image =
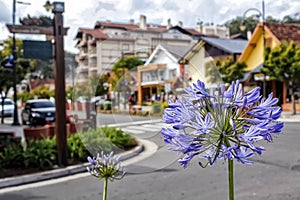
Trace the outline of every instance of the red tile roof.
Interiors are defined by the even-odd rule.
[[[95,29],[96,27],[101,28],[119,28],[123,29],[128,30],[138,29],[139,27],[139,25],[135,24],[126,24],[120,23],[104,22],[96,22],[96,26]]]
[[[184,29],[192,35],[199,36],[205,36],[203,34],[199,32],[194,29],[190,28],[186,28]]]
[[[278,39],[281,41],[293,41],[297,44],[300,45],[300,24],[292,24],[274,23],[266,22],[265,25],[274,35]]]
[[[168,28],[165,26],[154,26],[150,24],[147,24],[147,29],[145,30],[140,28],[139,24],[127,24],[123,23],[107,22],[102,22],[98,21],[96,24],[95,28],[101,28],[99,29],[108,28],[115,28],[127,30],[139,30],[143,31],[160,32],[164,31]]]
[[[82,32],[92,36],[93,37],[97,39],[107,39],[109,38],[107,34],[103,33],[104,32],[100,29],[92,29],[84,28],[80,28],[80,29]]]

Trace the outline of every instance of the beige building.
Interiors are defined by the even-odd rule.
[[[139,23],[135,23],[132,19],[127,23],[115,23],[107,21],[103,22],[96,22],[95,28],[79,28],[75,38],[78,41],[76,46],[80,51],[76,58],[78,63],[77,74],[78,81],[84,81],[86,77],[96,73],[99,74],[110,72],[115,62],[116,62],[123,56],[133,55],[145,61],[151,54],[158,44],[174,45],[186,47],[196,43],[201,36],[207,35],[215,37],[229,37],[229,30],[223,27],[206,27],[199,24],[194,28],[183,28],[182,22],[180,22],[174,27],[169,19],[167,26],[148,24],[145,16],[141,14]],[[212,31],[207,31],[211,29]]]

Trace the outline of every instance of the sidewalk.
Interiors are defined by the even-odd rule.
[[[277,121],[288,122],[300,122],[300,113],[298,113],[294,115],[290,112],[282,112],[280,119]]]

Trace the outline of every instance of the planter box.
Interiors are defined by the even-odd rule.
[[[282,111],[288,112],[292,112],[292,105],[293,107],[292,103],[285,103],[287,104],[282,104]],[[296,103],[296,111],[299,112],[300,112],[300,103]]]
[[[50,125],[49,128],[49,133],[50,137],[54,137],[56,133],[55,126],[56,125]],[[66,124],[66,131],[67,137],[71,134],[70,131],[70,124]]]
[[[44,125],[46,126],[34,127],[27,127],[23,129],[24,133],[24,134],[26,141],[33,139],[34,140],[40,140],[47,137],[51,137],[50,132],[49,125]]]

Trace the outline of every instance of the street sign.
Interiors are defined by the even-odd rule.
[[[15,33],[30,34],[37,34],[50,35],[54,35],[54,32],[53,27],[49,26],[50,27],[35,26],[17,25],[12,25],[6,24],[7,27],[11,33]],[[63,28],[63,35],[67,35],[67,32],[69,28]]]
[[[14,57],[11,55],[10,56],[5,59],[5,60],[1,62],[1,66],[5,67],[7,69],[12,70],[13,66]]]
[[[258,74],[254,74],[254,80],[257,81],[265,81],[270,79],[269,76],[262,73],[256,73]]]
[[[39,59],[46,60],[53,59],[53,54],[52,45],[51,41],[39,41],[27,40],[23,40],[23,47],[24,51],[23,56],[25,58],[35,59]]]

